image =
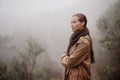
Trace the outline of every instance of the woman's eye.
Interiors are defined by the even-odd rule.
[[[73,21],[73,23],[76,23],[76,21]]]
[[[71,23],[76,23],[76,21],[71,21]]]

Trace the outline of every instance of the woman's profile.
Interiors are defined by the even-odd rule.
[[[67,49],[62,55],[61,60],[61,64],[64,66],[65,70],[63,80],[91,80],[91,64],[94,63],[94,54],[92,46],[92,42],[89,31],[86,25],[87,25],[87,19],[85,15],[81,13],[76,13],[78,14],[73,15],[71,21],[71,26],[73,33],[70,38],[69,44]]]

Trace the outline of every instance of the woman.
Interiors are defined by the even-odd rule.
[[[64,80],[91,80],[91,63],[95,62],[94,61],[94,57],[93,57],[94,55],[92,47],[92,42],[91,37],[90,37],[88,28],[86,27],[87,21],[86,16],[83,14],[79,13],[74,15],[73,14],[71,23],[72,31],[75,32],[71,35],[69,44],[67,49],[64,53],[61,58],[61,62],[64,67],[65,67]]]

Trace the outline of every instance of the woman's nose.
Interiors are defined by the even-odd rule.
[[[73,27],[73,24],[71,22],[71,27]]]

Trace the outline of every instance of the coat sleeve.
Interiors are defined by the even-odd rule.
[[[90,47],[89,41],[87,44],[85,41],[83,41],[81,42],[76,44],[75,51],[74,49],[72,53],[69,57],[67,54],[63,54],[61,60],[62,65],[66,67],[74,67],[78,65],[82,62],[83,62],[86,57],[91,53],[89,53]]]

